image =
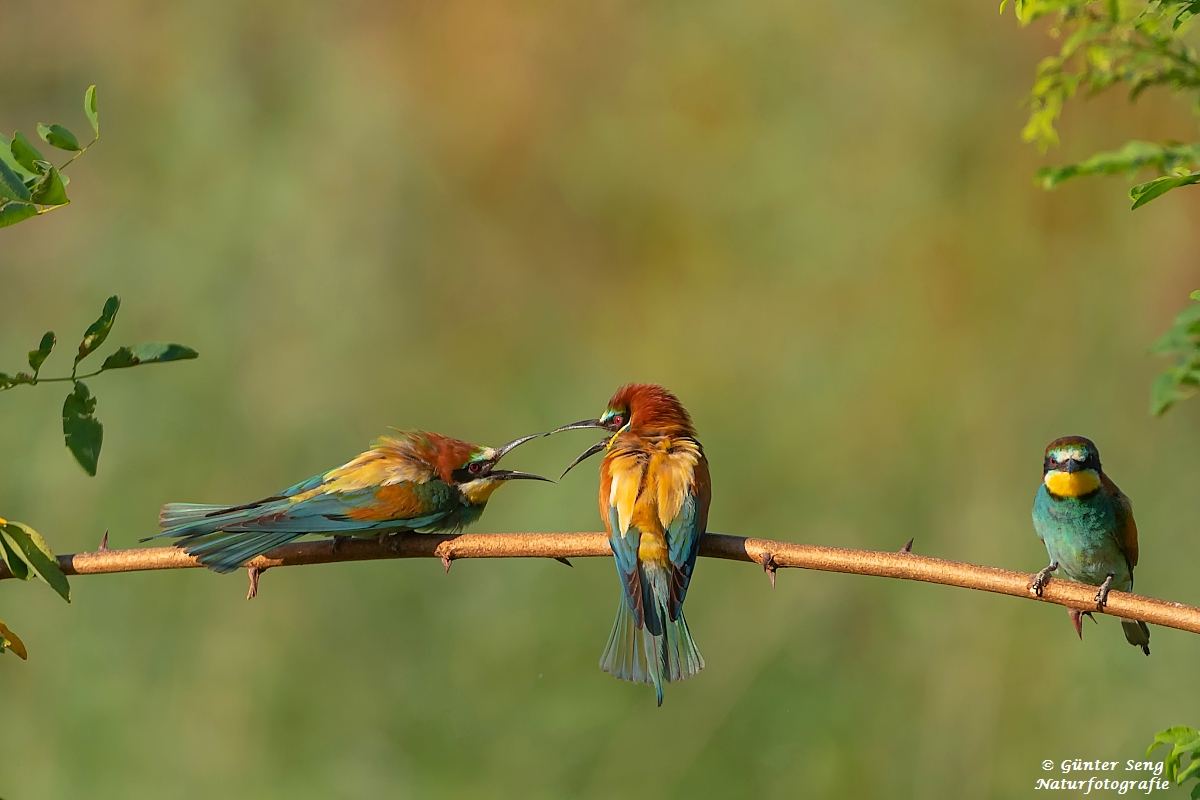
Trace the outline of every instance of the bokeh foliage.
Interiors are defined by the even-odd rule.
[[[1156,415],[1161,415],[1175,403],[1195,394],[1200,384],[1200,290],[1189,295],[1196,302],[1178,315],[1174,325],[1153,345],[1152,352],[1175,357],[1176,365],[1157,377],[1152,390],[1152,412]]]
[[[1189,95],[1194,114],[1200,114],[1200,61],[1186,37],[1200,8],[1198,0],[1013,0],[1016,16],[1024,26],[1046,16],[1054,19],[1050,34],[1061,41],[1059,52],[1043,59],[1038,66],[1034,86],[1029,96],[1030,117],[1021,135],[1025,141],[1036,143],[1041,151],[1059,143],[1057,124],[1067,101],[1078,94],[1090,98],[1116,86],[1127,86],[1130,105],[1149,89],[1161,87],[1176,95]],[[1200,144],[1132,140],[1115,150],[1096,153],[1078,162],[1038,169],[1037,180],[1049,190],[1065,181],[1080,176],[1135,173],[1152,169],[1159,176],[1129,188],[1133,211],[1174,189],[1200,183]],[[1178,355],[1175,366],[1158,376],[1152,387],[1151,412],[1160,416],[1177,401],[1192,394],[1197,383],[1200,346],[1195,306],[1180,313],[1175,326],[1156,343],[1152,352]],[[1009,0],[1002,0],[1001,13]]]
[[[1190,797],[1194,800],[1200,799],[1200,732],[1193,728],[1180,726],[1168,729],[1158,733],[1147,751],[1148,758],[1161,746],[1169,747],[1164,763],[1164,777],[1168,780],[1175,780],[1179,786],[1192,779],[1197,781],[1191,788]],[[1182,763],[1185,756],[1189,759],[1187,764]]]
[[[1051,34],[1062,42],[1058,53],[1041,60],[1029,99],[1031,114],[1021,136],[1043,150],[1060,142],[1056,124],[1067,101],[1078,94],[1091,97],[1117,86],[1126,86],[1131,104],[1150,88],[1164,88],[1176,94],[1193,93],[1191,101],[1200,112],[1200,62],[1184,36],[1200,6],[1195,0],[1013,0],[1014,10],[1023,25],[1047,16],[1055,18]],[[1038,180],[1049,189],[1068,179],[1083,175],[1127,173],[1153,168],[1160,176],[1132,187],[1129,194],[1134,210],[1175,188],[1200,182],[1200,145],[1132,141],[1117,150],[1095,154],[1081,162],[1038,170]]]

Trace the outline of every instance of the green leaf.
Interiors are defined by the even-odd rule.
[[[37,129],[40,137],[50,145],[62,150],[78,152],[82,149],[75,135],[62,125],[56,124],[47,125],[38,122]]]
[[[1135,210],[1171,190],[1182,186],[1200,183],[1200,172],[1195,172],[1188,175],[1180,176],[1164,176],[1145,183],[1139,184],[1130,189],[1129,196],[1133,203],[1130,210]]]
[[[76,365],[84,358],[104,343],[111,329],[120,306],[120,298],[115,295],[107,299],[101,315],[87,330],[80,344],[77,356],[75,358]]]
[[[33,370],[35,378],[46,359],[50,354],[56,343],[56,338],[54,333],[51,331],[44,334],[37,349],[29,351],[28,356],[28,362]]]
[[[1146,168],[1153,168],[1164,171],[1182,166],[1190,167],[1200,163],[1200,145],[1159,145],[1143,141],[1130,141],[1117,150],[1097,153],[1082,162],[1060,166],[1039,169],[1036,174],[1037,181],[1045,189],[1051,189],[1066,180],[1076,177],[1103,174],[1119,174]]]
[[[2,622],[0,622],[0,653],[5,649],[9,649],[16,655],[23,660],[27,660],[28,655],[25,646],[19,637],[14,633]]]
[[[6,543],[15,547],[36,576],[52,587],[65,601],[70,602],[70,586],[53,553],[40,534],[22,523],[9,521],[0,531],[0,535]]]
[[[93,416],[96,406],[96,399],[92,397],[86,385],[80,381],[76,381],[74,391],[66,398],[63,408],[63,431],[66,445],[77,461],[89,475],[95,476],[103,438],[103,425]]]
[[[0,136],[0,162],[4,163],[24,179],[33,175],[16,161],[12,153],[11,148],[11,141],[1,133]]]
[[[9,202],[0,207],[0,228],[6,227],[36,216],[38,212],[36,206],[29,203],[19,202]]]
[[[1177,779],[1177,783],[1182,784],[1187,780],[1194,777],[1200,776],[1200,759],[1196,758],[1196,755],[1193,751],[1193,757],[1187,768],[1178,773]]]
[[[1172,372],[1166,372],[1156,376],[1151,389],[1151,415],[1156,416],[1161,416],[1183,398],[1178,389]]]
[[[30,201],[30,192],[23,182],[23,178],[4,161],[0,160],[0,198],[5,198],[13,200]]]
[[[91,84],[85,93],[84,104],[85,112],[90,122],[96,137],[100,135],[96,95],[96,86]]]
[[[194,359],[198,357],[197,351],[186,346],[173,344],[145,344],[131,347],[125,346],[120,348],[106,359],[103,363],[101,369],[105,370],[132,367],[142,364],[159,363],[181,360]]]
[[[1187,745],[1200,739],[1200,731],[1186,726],[1176,726],[1156,733],[1153,741],[1145,753],[1148,758],[1155,749],[1164,744],[1176,745],[1183,744]]]
[[[15,160],[24,168],[31,173],[37,173],[34,162],[40,160],[45,160],[40,152],[21,131],[15,131],[10,147],[11,152]]]
[[[0,535],[0,557],[8,567],[14,578],[25,581],[31,577],[29,566],[20,555],[18,550]],[[8,526],[6,521],[5,526],[0,526],[0,528]]]
[[[37,185],[31,195],[32,201],[37,204],[53,206],[65,205],[70,202],[66,194],[58,169],[51,167],[43,178]]]

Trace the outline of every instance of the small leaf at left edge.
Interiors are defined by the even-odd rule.
[[[53,332],[51,331],[44,334],[37,349],[29,351],[28,356],[28,362],[31,368],[37,373],[51,352],[56,343],[56,338]]]
[[[0,198],[5,198],[27,202],[30,198],[30,192],[23,179],[6,161],[0,160]]]
[[[178,344],[160,344],[156,343],[122,347],[110,355],[102,364],[101,369],[106,370],[131,367],[143,364],[160,363],[181,360],[194,359],[198,357],[198,352],[189,347]]]
[[[70,602],[70,588],[69,583],[53,553],[40,534],[22,523],[9,521],[0,533],[9,542],[14,543],[35,574],[59,594],[65,601]]]
[[[80,344],[75,363],[77,364],[85,357],[103,344],[111,329],[120,306],[120,297],[113,295],[106,301],[101,315],[87,330]]]
[[[56,168],[51,167],[42,179],[34,188],[31,194],[32,202],[43,205],[57,206],[69,203],[62,178]]]
[[[2,622],[0,622],[0,640],[2,640],[3,647],[10,650],[16,655],[23,660],[27,660],[28,655],[25,646],[19,637],[14,633]]]
[[[59,149],[70,151],[78,151],[82,149],[76,136],[69,130],[63,126],[58,124],[47,125],[43,123],[38,123],[37,128],[40,137],[49,144]]]
[[[96,406],[96,400],[83,382],[77,381],[73,392],[66,398],[63,408],[63,431],[66,445],[78,462],[89,475],[95,476],[103,438],[103,425],[93,416]]]

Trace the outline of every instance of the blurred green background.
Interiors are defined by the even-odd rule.
[[[491,444],[598,413],[617,384],[642,379],[671,386],[693,413],[713,468],[712,531],[892,551],[914,536],[918,552],[1033,572],[1046,562],[1028,517],[1046,442],[1065,433],[1093,437],[1109,473],[1134,500],[1142,541],[1140,592],[1197,604],[1200,403],[1185,404],[1157,422],[1147,414],[1150,379],[1163,366],[1145,353],[1198,285],[1200,191],[1186,188],[1131,214],[1124,179],[1087,179],[1048,194],[1033,186],[1034,169],[1136,139],[1194,139],[1194,119],[1165,95],[1147,95],[1132,113],[1116,94],[1068,109],[1061,149],[1044,157],[1018,140],[1035,63],[1053,47],[1042,25],[1023,31],[993,3],[577,2],[115,2],[6,5],[0,30],[0,130],[56,121],[83,132],[82,90],[97,82],[104,139],[72,168],[71,207],[0,232],[0,367],[14,372],[49,327],[64,343],[44,371],[64,372],[73,342],[113,292],[125,301],[110,344],[179,340],[200,350],[200,360],[93,379],[107,436],[98,479],[87,479],[60,442],[61,386],[15,390],[0,397],[0,513],[38,528],[59,553],[94,548],[107,528],[115,548],[154,532],[162,502],[247,502],[349,459],[389,426],[425,428]],[[447,577],[436,560],[338,565],[267,572],[259,599],[245,602],[246,578],[193,571],[77,578],[69,607],[42,585],[0,584],[0,617],[26,639],[31,660],[0,659],[0,794],[7,798],[642,797],[1026,797],[1049,758],[1137,759],[1158,728],[1200,722],[1194,682],[1200,636],[1155,628],[1151,659],[1126,644],[1111,617],[1076,639],[1063,609],[953,588],[829,574],[782,571],[775,592],[754,566],[703,560],[688,599],[690,625],[709,666],[655,708],[651,689],[615,681],[596,668],[620,593],[611,563],[458,562]],[[554,485],[518,484],[497,493],[477,531],[597,531],[594,467]],[[555,474],[593,438],[575,433],[523,447],[509,466]]]

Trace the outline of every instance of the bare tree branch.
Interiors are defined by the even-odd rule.
[[[798,568],[922,581],[1039,600],[1081,610],[1096,611],[1094,587],[1053,578],[1037,598],[1028,587],[1031,574],[922,556],[907,551],[887,552],[844,549],[706,533],[701,541],[700,556],[756,563],[764,568],[773,581],[776,568]],[[445,535],[400,533],[382,539],[312,540],[282,546],[246,564],[255,591],[258,577],[265,570],[278,567],[399,558],[437,558],[447,565],[458,559],[528,557],[558,559],[612,555],[605,533],[534,533]],[[58,556],[58,560],[66,575],[83,575],[201,567],[195,559],[175,547],[109,550]],[[1113,590],[1103,613],[1200,634],[1200,608]],[[0,564],[0,581],[14,576]]]

